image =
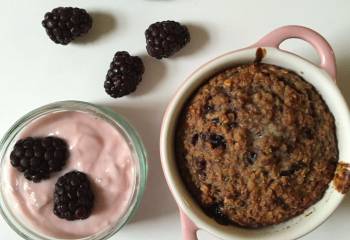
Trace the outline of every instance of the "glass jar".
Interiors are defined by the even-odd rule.
[[[0,165],[1,163],[0,176],[1,185],[0,192],[0,211],[2,216],[13,230],[25,239],[34,240],[53,240],[57,238],[46,236],[35,230],[28,228],[23,220],[19,219],[11,208],[11,204],[6,197],[6,193],[4,183],[4,173],[6,161],[10,161],[9,154],[23,129],[35,120],[48,114],[69,111],[74,111],[92,114],[106,121],[116,128],[124,138],[128,144],[131,152],[134,163],[134,181],[132,193],[128,204],[120,218],[116,222],[106,229],[91,236],[75,239],[94,240],[100,240],[107,239],[116,233],[128,222],[135,212],[139,205],[145,188],[147,176],[147,154],[140,138],[133,128],[118,114],[108,108],[94,105],[89,103],[77,101],[62,101],[43,106],[28,113],[18,120],[8,131],[4,136],[0,143]]]

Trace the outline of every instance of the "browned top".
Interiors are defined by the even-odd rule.
[[[258,48],[256,51],[256,57],[254,62],[256,63],[260,63],[265,56],[266,54],[266,49],[264,48]]]
[[[210,215],[222,223],[236,224],[247,227],[257,227],[279,223],[299,214],[321,198],[333,178],[338,158],[334,119],[321,97],[314,88],[295,73],[275,66],[264,64],[252,64],[231,68],[213,77],[190,98],[179,120],[176,138],[176,150],[178,166],[187,187],[201,207]]]
[[[350,164],[341,162],[339,163],[338,163],[334,179],[334,184],[336,189],[340,192],[344,194],[346,194],[350,189]]]

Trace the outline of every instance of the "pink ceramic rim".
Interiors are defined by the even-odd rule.
[[[266,35],[255,44],[250,47],[273,47],[279,49],[280,44],[285,40],[294,38],[301,39],[309,43],[313,46],[320,58],[320,68],[324,69],[335,81],[336,79],[336,62],[334,53],[332,48],[326,39],[322,37],[319,33],[309,28],[304,27],[302,26],[291,25],[287,26],[281,27],[273,31]]]

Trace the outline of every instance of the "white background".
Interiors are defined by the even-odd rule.
[[[127,117],[140,133],[150,154],[149,165],[149,181],[141,207],[132,221],[112,238],[122,240],[176,240],[180,239],[180,227],[176,206],[165,183],[161,169],[158,148],[158,138],[162,114],[171,96],[187,75],[201,64],[218,55],[228,51],[248,46],[276,27],[288,24],[301,24],[319,31],[333,46],[338,62],[338,84],[350,104],[350,0],[295,0],[291,1],[267,0],[243,0],[239,1],[229,0],[104,0],[65,1],[49,0],[1,0],[0,11],[0,135],[4,134],[14,121],[30,110],[53,101],[73,99],[108,105]],[[88,35],[77,42],[67,46],[55,45],[46,35],[41,23],[44,13],[57,6],[76,6],[85,8],[93,15],[94,27]],[[118,50],[125,50],[142,57],[146,70],[143,80],[134,94],[117,100],[108,97],[102,89],[105,75],[114,54]],[[169,19],[177,20],[188,25],[193,40],[187,47],[170,59],[159,61],[146,56],[144,31],[152,22]],[[332,239],[342,240],[349,239],[350,229],[350,199],[348,196],[326,223],[303,239],[307,240]],[[310,46],[300,41],[292,40],[282,46],[316,62],[318,58]],[[21,239],[0,219],[0,239]],[[216,239],[206,233],[200,232],[200,240]]]

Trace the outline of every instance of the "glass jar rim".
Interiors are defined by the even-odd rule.
[[[3,172],[5,161],[5,157],[8,149],[16,137],[28,124],[37,119],[50,113],[69,111],[76,111],[80,112],[91,113],[109,122],[113,127],[117,128],[128,143],[131,151],[133,155],[133,159],[136,163],[136,170],[134,176],[134,183],[133,192],[131,196],[127,207],[122,216],[110,227],[90,236],[76,239],[93,240],[102,240],[107,239],[119,231],[130,219],[139,207],[147,181],[148,166],[147,162],[148,156],[140,137],[134,128],[119,114],[107,107],[97,105],[81,101],[68,100],[51,103],[35,109],[26,114],[16,121],[5,134],[0,143],[0,177],[1,185],[3,184]],[[0,191],[0,213],[11,228],[19,235],[25,239],[34,240],[52,240],[57,239],[37,233],[29,228],[25,227],[23,223],[14,217],[12,211],[7,205],[4,195],[4,188],[1,186]]]

